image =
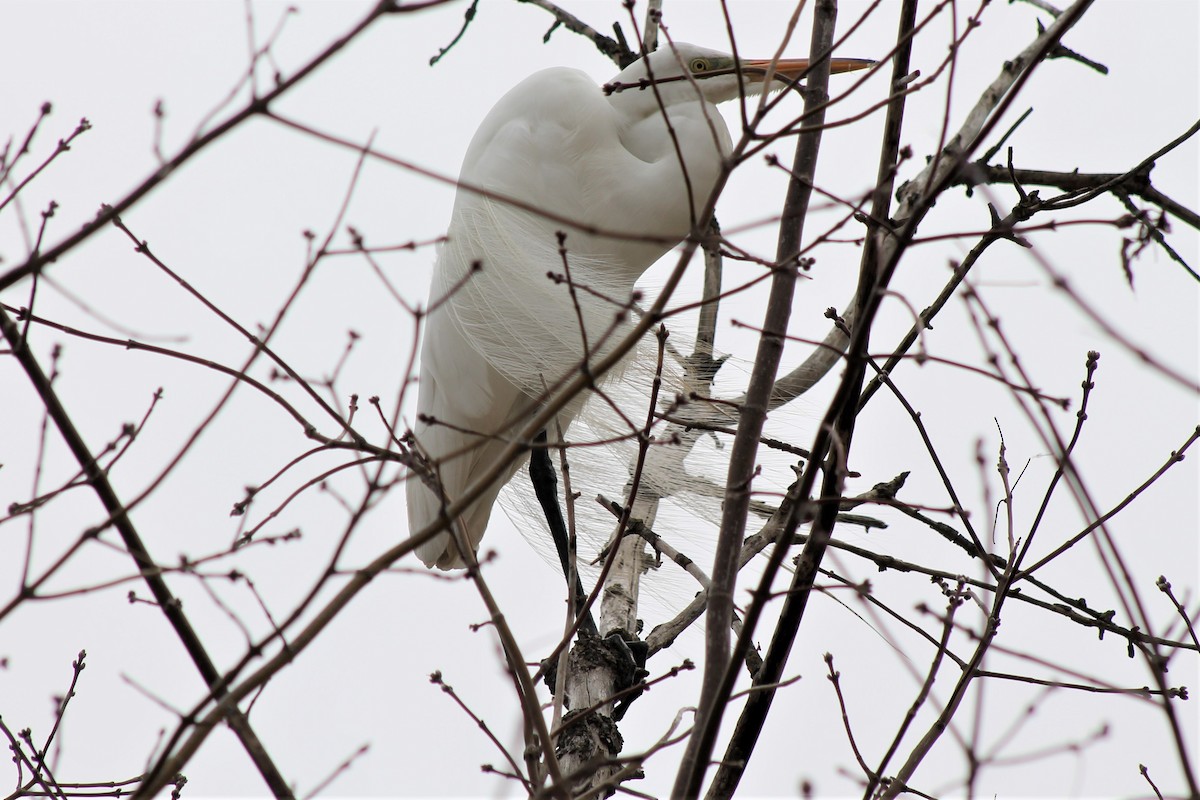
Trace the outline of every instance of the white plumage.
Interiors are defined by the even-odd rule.
[[[611,81],[618,89],[607,94],[583,72],[566,68],[545,69],[524,80],[503,97],[482,122],[465,156],[447,240],[436,264],[422,346],[417,420],[414,430],[419,452],[429,459],[440,482],[442,496],[414,476],[407,483],[409,527],[414,533],[438,519],[441,511],[495,463],[516,423],[526,418],[545,388],[578,369],[586,341],[593,357],[621,339],[630,322],[616,320],[643,271],[688,234],[719,178],[731,137],[714,104],[738,97],[738,74],[731,56],[681,43],[632,64]],[[454,522],[472,550],[479,545],[499,491],[521,464],[508,464],[499,479]],[[416,549],[425,564],[449,570],[465,564],[450,534],[443,533]],[[746,93],[761,89],[768,62],[741,62]],[[566,256],[579,305],[578,313],[566,285],[546,276],[565,272],[557,234],[564,231]],[[778,62],[775,75],[792,78],[808,67],[804,60]],[[581,404],[577,402],[560,413],[559,423],[565,432]],[[834,71],[856,68],[866,62],[836,61]]]

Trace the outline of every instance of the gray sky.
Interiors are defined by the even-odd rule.
[[[492,635],[467,629],[487,615],[469,584],[427,576],[412,558],[376,582],[255,703],[255,728],[303,793],[366,742],[371,748],[330,790],[338,795],[492,795],[500,789],[477,765],[502,762],[473,724],[426,677],[437,669],[506,744],[518,742],[519,714]],[[0,53],[0,128],[19,142],[44,100],[55,104],[20,175],[86,116],[94,127],[21,196],[30,225],[51,199],[60,204],[46,241],[58,242],[155,170],[153,105],[164,100],[163,152],[173,154],[244,73],[248,57],[242,3],[7,2],[0,16],[10,35]],[[1032,234],[1038,252],[1120,335],[1104,333],[1024,250],[1003,242],[986,256],[973,278],[1040,390],[1073,400],[1056,424],[1070,431],[1088,349],[1103,353],[1078,463],[1099,508],[1109,509],[1157,469],[1197,425],[1196,395],[1133,356],[1129,343],[1197,382],[1198,285],[1155,248],[1137,262],[1130,292],[1111,227],[1081,225]],[[617,71],[585,41],[561,29],[541,45],[550,17],[532,6],[486,2],[463,40],[433,69],[427,61],[456,34],[465,4],[385,19],[277,106],[278,113],[391,154],[452,181],[474,129],[492,104],[523,76],[548,65],[575,65],[602,83]],[[219,306],[248,327],[271,321],[304,267],[307,228],[324,237],[346,193],[356,156],[265,120],[255,120],[179,171],[123,218],[155,253]],[[153,700],[186,710],[202,696],[202,685],[157,611],[125,599],[133,585],[24,607],[0,623],[0,715],[44,736],[76,653],[86,647],[89,661],[61,736],[64,780],[109,780],[135,775],[173,716]],[[1064,59],[1043,64],[1012,109],[1035,111],[1011,141],[1019,167],[1123,172],[1185,130],[1198,117],[1197,6],[1187,2],[1112,2],[1096,6],[1065,43],[1111,69],[1106,77]],[[931,654],[842,591],[818,598],[787,671],[804,679],[781,696],[742,788],[747,796],[789,795],[807,777],[824,797],[853,793],[852,764],[820,655],[835,652],[861,745],[880,754],[916,691]],[[989,731],[999,736],[1032,700],[1041,705],[1009,755],[1087,738],[1107,722],[1110,735],[1077,754],[988,771],[980,792],[1005,796],[1124,796],[1147,793],[1136,764],[1146,763],[1163,791],[1180,791],[1159,711],[1141,700],[1039,692],[996,681],[985,690]],[[192,365],[35,330],[38,353],[64,343],[57,387],[94,450],[143,415],[157,386],[166,392],[141,437],[111,475],[119,491],[133,497],[153,479],[227,389],[227,378]],[[228,508],[309,446],[294,421],[259,396],[243,390],[134,518],[155,556],[166,562],[223,549],[236,533]],[[118,338],[137,337],[229,364],[241,364],[248,346],[109,229],[53,266],[48,275],[97,312],[92,316],[43,283],[36,304],[42,315]],[[1000,489],[993,470],[1001,427],[1014,472],[1028,464],[1013,510],[1027,528],[1053,469],[1052,458],[1002,386],[948,365],[907,365],[895,377],[924,420],[979,529],[986,530]],[[302,375],[318,380],[333,370],[351,328],[362,336],[338,381],[339,396],[396,398],[413,333],[411,322],[360,259],[344,257],[321,264],[273,344]],[[1111,527],[1161,630],[1173,616],[1152,583],[1162,573],[1196,606],[1197,458],[1176,466]],[[286,614],[320,572],[346,518],[333,493],[313,491],[263,528],[265,534],[303,528],[302,543],[249,550],[212,568],[247,572],[274,613]],[[373,163],[364,171],[345,217],[375,245],[431,240],[445,232],[454,187],[407,170]],[[487,575],[530,661],[546,654],[562,625],[558,578],[499,514],[484,544],[498,553]],[[881,394],[859,422],[850,494],[910,469],[905,500],[943,510],[949,502],[905,412]],[[1140,662],[1124,660],[1123,646],[1044,614],[1011,607],[1000,643],[1129,687],[1150,680]],[[962,52],[950,101],[951,131],[1006,59],[1024,47],[1046,15],[1025,4],[994,3]],[[0,359],[0,502],[28,500],[41,412],[16,364]],[[757,160],[740,169],[718,207],[722,224],[745,249],[769,254],[786,177]],[[826,135],[818,181],[835,196],[856,197],[871,187],[881,114]],[[366,4],[300,2],[272,53],[285,75],[352,25]],[[823,337],[823,310],[848,298],[859,250],[831,244],[797,294],[794,335]],[[189,795],[261,795],[262,785],[232,735],[216,732],[189,767]],[[871,510],[891,525],[885,532],[840,531],[849,542],[958,571],[965,561],[898,514]],[[639,699],[624,724],[628,752],[652,743],[699,686],[696,671]],[[973,238],[922,245],[893,286],[916,310],[926,306]],[[44,567],[101,513],[79,490],[39,512],[34,564]],[[171,580],[221,665],[243,653],[244,636],[195,581]],[[904,613],[943,601],[926,582],[839,555],[829,564],[853,580],[869,579]],[[945,80],[912,98],[904,140],[913,149],[910,177],[936,147],[947,97]],[[737,5],[735,26],[743,55],[772,55],[790,7],[767,2]],[[674,39],[729,49],[716,3],[667,0],[666,20]],[[350,545],[348,563],[367,560],[405,535],[401,490],[374,508]],[[1089,546],[1048,569],[1045,577],[1102,609],[1115,606]],[[927,334],[930,354],[982,367],[985,359],[960,301]],[[1154,185],[1186,206],[1198,207],[1195,140],[1157,163]],[[921,234],[979,231],[989,226],[985,194],[943,200]],[[129,573],[121,554],[94,544],[50,584],[58,591]],[[723,307],[717,347],[750,359],[754,340],[730,321],[759,324],[764,293],[750,292]],[[425,247],[380,258],[408,301],[423,301],[435,250]],[[17,588],[27,522],[0,525],[0,601]],[[845,56],[885,54],[896,21],[887,5],[841,48]],[[924,791],[957,785],[962,756],[949,739],[918,774]],[[244,586],[214,581],[211,588],[260,635],[269,629]],[[1049,510],[1041,553],[1082,525],[1066,493]],[[15,208],[0,213],[0,271],[25,259]],[[805,446],[829,392],[819,390],[781,423]],[[920,42],[913,64],[929,75],[944,56],[949,24],[940,19]],[[912,322],[910,308],[890,303],[872,348],[884,353]],[[563,3],[601,29],[626,16],[618,2]],[[263,497],[253,523],[304,479],[341,461],[325,457]],[[43,489],[74,474],[68,454],[51,434]],[[676,752],[650,760],[642,791],[667,792]],[[654,675],[701,651],[696,632],[650,664]],[[1176,222],[1172,244],[1195,269],[1200,260],[1195,232]],[[1171,664],[1172,684],[1197,686],[1195,656]],[[1114,219],[1122,210],[1109,199],[1075,213],[1077,219]],[[255,4],[260,38],[275,26],[282,4]],[[845,115],[886,95],[879,79],[846,104]],[[0,296],[11,307],[28,304],[28,283]],[[1194,745],[1198,723],[1194,702],[1180,706]],[[842,3],[840,28],[858,18],[862,4]],[[685,603],[694,589],[676,581],[667,600]],[[363,401],[359,428],[383,436]],[[788,54],[805,52],[807,15]],[[1032,669],[997,655],[994,669]],[[1014,193],[998,186],[991,195],[1008,208]],[[789,347],[785,367],[808,353]],[[354,474],[331,485],[352,492]]]

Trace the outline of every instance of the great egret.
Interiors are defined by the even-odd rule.
[[[526,417],[548,385],[577,369],[584,351],[594,356],[621,336],[615,310],[630,298],[635,282],[659,257],[689,234],[716,184],[732,140],[715,104],[746,94],[761,92],[768,73],[781,81],[792,81],[809,68],[805,60],[742,60],[739,64],[729,55],[687,44],[659,49],[623,70],[602,90],[583,72],[568,68],[549,68],[526,78],[500,100],[480,125],[465,156],[447,240],[436,263],[422,347],[417,421],[414,432],[418,450],[433,464],[443,496],[415,477],[407,481],[408,519],[414,532],[437,520],[441,511],[497,460],[515,423]],[[499,491],[521,465],[515,462],[453,523],[472,550],[479,546]],[[453,536],[447,531],[416,548],[426,565],[451,570],[465,565]],[[874,62],[834,58],[832,72],[854,71]],[[565,258],[576,294],[546,274],[564,273]],[[578,409],[578,404],[560,414],[558,424],[565,431]]]

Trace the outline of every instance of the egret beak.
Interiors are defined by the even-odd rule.
[[[781,59],[774,62],[774,78],[790,82],[795,82],[810,69],[809,59]],[[867,59],[845,58],[835,58],[830,60],[830,73],[834,74],[854,71],[868,68],[873,66],[878,62]],[[771,69],[773,61],[769,60],[751,60],[741,62],[743,72],[755,79],[762,80]]]

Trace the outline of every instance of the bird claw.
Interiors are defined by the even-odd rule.
[[[645,667],[649,652],[647,643],[617,629],[602,638],[580,638],[571,652],[570,663],[574,669],[606,669],[611,671],[614,694],[625,693],[613,702],[612,720],[620,721],[631,704],[644,690],[640,688],[635,689],[649,674]],[[552,694],[557,694],[557,658],[542,660],[540,667],[547,686]],[[564,705],[570,707],[569,699],[564,699]]]

